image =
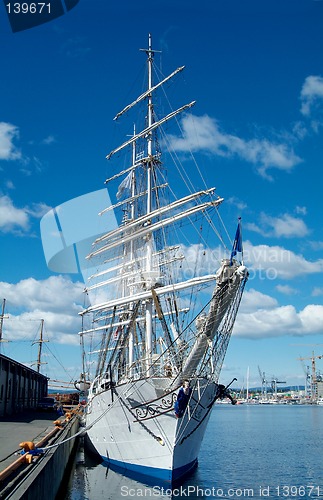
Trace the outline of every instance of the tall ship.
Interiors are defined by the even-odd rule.
[[[83,346],[88,352],[84,359],[94,370],[91,376],[85,365],[80,384],[83,389],[89,387],[86,410],[86,431],[91,443],[105,462],[127,474],[172,484],[190,471],[197,463],[199,451],[215,401],[226,394],[226,389],[218,383],[220,373],[248,274],[247,268],[243,264],[240,222],[227,254],[217,250],[222,241],[218,208],[224,199],[215,194],[215,187],[206,187],[201,171],[193,159],[193,166],[198,169],[196,174],[181,166],[175,151],[161,152],[173,143],[168,126],[181,113],[186,116],[194,101],[157,118],[157,109],[165,110],[160,103],[160,95],[185,67],[180,67],[168,76],[154,80],[159,71],[155,67],[151,36],[148,36],[148,49],[143,49],[147,56],[146,88],[141,95],[116,115],[115,120],[122,120],[131,113],[143,119],[142,128],[130,121],[131,135],[107,155],[110,165],[120,165],[106,181],[112,202],[98,214],[107,220],[108,230],[96,238],[87,257],[89,270],[85,290],[89,302],[81,313],[83,325],[81,336]],[[172,174],[176,187],[168,182]],[[176,165],[166,169],[171,159]],[[118,221],[111,228],[111,219]],[[197,191],[194,184],[203,185]],[[128,153],[127,161],[121,156]]]

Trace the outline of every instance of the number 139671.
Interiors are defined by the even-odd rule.
[[[307,485],[305,486],[279,486],[275,487],[277,496],[286,497],[290,498],[291,497],[299,498],[306,497],[304,498],[319,497],[323,493],[323,489],[320,489],[320,486]]]
[[[34,2],[30,3],[22,2],[23,3],[17,2],[10,2],[5,5],[9,14],[40,14],[44,13],[51,14],[51,6],[50,2],[48,3]]]

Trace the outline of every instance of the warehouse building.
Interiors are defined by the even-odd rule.
[[[16,414],[28,409],[35,409],[40,398],[47,396],[48,386],[48,378],[34,370],[1,354],[0,355],[0,417]]]

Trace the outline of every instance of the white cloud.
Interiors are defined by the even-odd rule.
[[[240,211],[244,210],[247,208],[247,204],[243,201],[242,201],[238,198],[234,196],[227,199],[226,200],[227,203],[237,207],[239,210]]]
[[[260,308],[263,309],[271,309],[279,305],[276,299],[254,289],[251,289],[244,292],[242,299],[241,305],[239,311],[246,313],[254,312],[256,310]]]
[[[0,296],[6,297],[13,307],[18,308],[23,308],[29,310],[65,311],[66,304],[74,303],[76,300],[80,300],[81,285],[83,290],[84,286],[79,283],[74,283],[68,279],[62,276],[52,276],[47,279],[42,281],[38,281],[33,278],[24,279],[15,284],[0,282]],[[75,303],[73,307],[75,309]]]
[[[297,214],[306,215],[307,213],[307,208],[303,206],[304,207],[298,206],[295,207],[295,211]]]
[[[87,45],[87,41],[85,37],[80,36],[76,36],[70,38],[66,40],[62,46],[62,52],[64,52],[67,57],[74,58],[81,58],[88,54],[91,50]]]
[[[299,121],[295,123],[292,128],[292,133],[295,138],[300,140],[304,140],[309,134],[308,126],[307,128],[304,123],[305,122]]]
[[[4,122],[0,122],[0,160],[19,160],[19,171],[26,176],[32,175],[35,171],[40,172],[43,166],[41,160],[34,155],[30,157],[23,155],[21,151],[15,144],[15,140],[19,139],[19,129],[17,126]],[[56,140],[51,134],[42,141],[42,144],[50,144]],[[29,141],[29,144],[33,144],[33,141]]]
[[[190,279],[197,275],[204,275],[213,274],[220,268],[222,259],[230,257],[221,246],[214,248],[206,248],[201,244],[193,244],[188,246],[182,245],[180,246],[180,250],[177,255],[182,255],[185,259],[178,264],[177,270],[181,275],[180,279]]]
[[[323,310],[323,306],[312,304],[307,306],[302,310],[298,312],[293,305],[281,306],[277,305],[276,300],[269,296],[260,293],[253,290],[245,291],[242,301],[240,310],[238,314],[234,328],[234,335],[244,338],[256,339],[286,336],[301,336],[322,334]]]
[[[323,78],[320,76],[311,75],[306,78],[301,91],[301,112],[303,115],[308,117],[316,106],[321,104],[323,100]]]
[[[10,318],[5,320],[4,335],[8,340],[29,339],[33,339],[35,335],[35,327],[41,319],[45,319],[45,328],[47,337],[54,342],[60,343],[79,344],[79,338],[77,333],[81,328],[81,322],[78,313],[81,309],[83,284],[79,282],[75,283],[62,276],[54,276],[42,281],[38,281],[32,278],[25,279],[16,284],[0,282],[0,297],[5,297],[7,302],[6,311]]]
[[[35,203],[30,206],[26,208],[26,212],[30,215],[35,218],[41,218],[52,208],[50,207],[44,203]]]
[[[9,196],[0,194],[0,232],[7,233],[14,233],[19,234],[19,232],[26,233],[30,227],[30,218],[40,218],[47,213],[50,207],[43,203],[34,203],[29,207],[19,208],[15,207],[13,202]]]
[[[280,306],[278,300],[255,289],[251,288],[244,293],[234,329],[234,334],[241,337],[254,339],[278,337],[287,335],[302,336],[312,334],[321,334],[323,321],[323,306],[313,304],[305,307],[302,311],[297,311],[293,305]],[[279,246],[253,245],[247,240],[244,244],[244,260],[250,271],[249,286],[253,285],[253,278],[263,280],[290,279],[323,272],[323,258],[313,262],[309,261],[303,256]],[[205,250],[202,245],[194,245],[187,247],[181,247],[181,252],[187,257],[182,269],[185,278],[191,278],[197,268],[205,274],[212,273],[217,269],[218,260],[224,257],[223,250],[219,248]],[[291,296],[297,294],[298,290],[292,286],[280,283],[275,288],[280,293]],[[315,295],[323,294],[323,289],[317,289]]]
[[[298,237],[304,238],[303,237],[309,235],[309,230],[303,220],[297,217],[294,217],[286,213],[281,215],[280,217],[273,217],[268,215],[264,213],[260,213],[260,221],[259,225],[252,223],[247,223],[246,228],[250,230],[258,233],[265,237],[274,237],[279,238],[283,237],[287,238]]]
[[[0,196],[0,231],[5,232],[11,232],[16,230],[21,229],[25,231],[29,229],[29,218],[27,213],[25,209],[16,208],[13,203],[11,199],[7,196]]]
[[[298,290],[288,285],[278,285],[275,287],[277,291],[285,295],[294,295],[298,294]]]
[[[323,273],[323,259],[319,259],[313,262],[306,260],[301,254],[297,254],[280,246],[258,245],[253,246],[251,242],[247,241],[244,244],[244,257],[246,264],[251,268],[249,270],[259,274],[260,278],[272,280],[279,278],[284,279],[292,279],[296,277],[319,273]]]
[[[269,310],[265,309],[259,309],[253,312],[248,313],[240,312],[237,317],[234,329],[234,334],[241,337],[255,339],[260,338],[277,337],[285,335],[295,334],[301,331],[301,322],[293,306],[289,305],[287,306],[277,307]]]
[[[302,323],[302,331],[305,333],[317,333],[322,334],[323,310],[323,305],[318,305],[310,304],[305,307],[298,315]]]
[[[309,241],[308,243],[311,248],[316,251],[320,251],[323,250],[323,241]]]
[[[250,241],[246,240],[243,245],[243,255],[245,264],[249,269],[250,275],[249,282],[256,277],[262,280],[291,279],[299,277],[323,272],[323,259],[312,261],[307,260],[303,255],[297,254],[278,245],[253,245]],[[178,254],[182,254],[186,259],[181,262],[179,271],[181,274],[181,279],[189,279],[198,274],[202,275],[213,274],[220,266],[222,258],[230,258],[230,252],[225,251],[221,246],[206,249],[202,244],[194,244],[189,246],[182,245]],[[283,293],[283,288],[279,290]]]
[[[14,144],[14,140],[19,137],[19,128],[9,123],[0,122],[0,160],[15,160],[21,158],[21,153]]]
[[[5,186],[6,184],[6,188],[9,189],[15,189],[14,183],[10,180],[7,180]]]
[[[46,145],[49,145],[55,142],[56,142],[56,140],[54,136],[52,135],[47,136],[45,139],[43,139],[42,143]]]
[[[309,234],[309,231],[306,225],[302,219],[294,217],[288,214],[283,214],[282,216],[277,218],[264,215],[263,219],[265,223],[273,228],[274,236],[279,237],[303,237]]]
[[[303,161],[294,152],[290,144],[282,142],[272,142],[266,138],[246,140],[227,133],[221,130],[217,121],[206,115],[200,116],[184,115],[181,122],[183,137],[177,137],[173,135],[168,136],[171,148],[179,152],[193,152],[200,151],[227,158],[234,157],[238,157],[245,161],[249,162],[256,166],[260,174],[270,180],[267,170],[271,168],[275,168],[286,171],[290,171],[296,165]]]

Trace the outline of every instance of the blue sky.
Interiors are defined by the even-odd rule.
[[[141,75],[146,59],[137,49],[147,46],[147,32],[152,31],[154,48],[162,50],[161,63],[165,75],[185,63],[185,73],[173,87],[175,106],[197,99],[192,113],[196,124],[194,136],[190,121],[183,119],[184,138],[173,143],[179,154],[185,154],[188,142],[195,152],[209,185],[216,185],[217,191],[226,201],[220,212],[233,237],[237,216],[242,216],[245,258],[251,273],[222,374],[223,383],[236,376],[243,385],[249,367],[251,385],[259,385],[258,364],[269,380],[273,375],[294,385],[303,384],[304,376],[298,356],[323,355],[323,229],[322,225],[323,81],[323,0],[264,0],[164,1],[121,2],[115,5],[105,0],[81,0],[68,14],[46,24],[12,34],[4,6],[0,5],[1,72],[0,89],[0,262],[0,298],[6,298],[9,317],[4,323],[4,338],[12,341],[2,345],[2,352],[28,364],[37,358],[37,346],[30,347],[30,340],[38,336],[40,318],[45,318],[45,336],[50,339],[47,364],[42,370],[55,379],[77,378],[80,372],[78,337],[83,284],[79,275],[53,273],[47,268],[40,235],[40,219],[50,209],[76,197],[102,188],[110,167],[104,156],[119,143],[119,130],[111,118],[141,91]],[[60,365],[52,371],[53,358],[60,359]],[[323,370],[323,361],[317,361],[317,368]]]

